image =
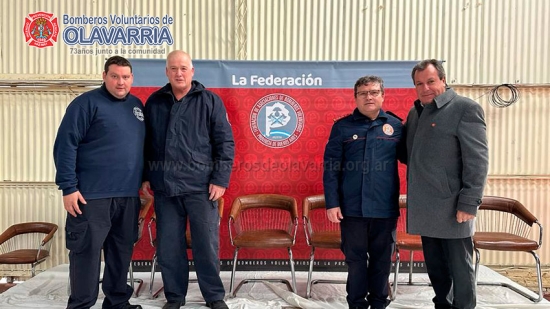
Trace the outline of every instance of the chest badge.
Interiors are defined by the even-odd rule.
[[[382,129],[384,133],[385,134],[389,136],[393,135],[394,131],[394,128],[389,124],[384,124],[382,128]]]
[[[143,121],[144,121],[144,115],[142,111],[139,107],[134,107],[133,109],[133,113],[138,120]]]
[[[352,137],[353,140],[357,140],[358,139],[358,135],[356,134],[355,133]]]

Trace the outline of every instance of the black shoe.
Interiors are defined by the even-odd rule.
[[[161,308],[166,309],[179,309],[180,307],[185,305],[185,301],[169,301]]]
[[[213,309],[229,309],[229,308],[226,303],[222,300],[217,300],[219,301],[214,301],[210,303],[207,303],[206,306]]]
[[[123,309],[142,309],[142,306],[140,305],[132,305],[128,303],[127,305],[126,303],[126,305],[121,308]]]

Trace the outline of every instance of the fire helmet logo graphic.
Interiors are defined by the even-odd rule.
[[[303,130],[304,126],[304,113],[301,107],[296,100],[289,96],[284,94],[274,93],[265,96],[258,100],[252,109],[250,117],[250,124],[253,135],[259,142],[268,147],[273,148],[283,148],[288,146],[297,141]]]
[[[43,48],[53,46],[53,42],[57,42],[57,38],[59,29],[57,18],[52,18],[54,14],[43,12],[37,12],[26,16],[23,31],[25,35],[25,41],[29,43],[29,46],[33,46],[39,48]]]

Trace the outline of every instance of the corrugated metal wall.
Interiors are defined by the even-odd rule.
[[[105,56],[83,55],[71,54],[70,46],[63,43],[62,32],[66,26],[62,23],[63,15],[96,17],[107,16],[111,14],[123,14],[127,16],[142,15],[157,16],[162,17],[166,15],[174,17],[174,24],[168,26],[175,41],[174,46],[161,45],[167,49],[166,54],[156,55],[132,55],[131,58],[164,58],[168,52],[174,49],[185,49],[195,58],[212,59],[234,59],[236,50],[234,42],[235,6],[234,2],[229,0],[157,1],[136,0],[114,1],[63,0],[56,1],[5,0],[0,2],[3,17],[0,21],[1,34],[0,39],[0,80],[28,80],[85,79],[100,79]],[[53,47],[39,48],[29,47],[22,32],[26,16],[38,11],[52,13],[57,17],[60,29],[57,43]],[[88,36],[92,25],[83,25]],[[127,48],[140,47],[136,45],[128,45]],[[82,47],[80,44],[72,47]]]
[[[0,80],[45,79],[100,79],[103,56],[72,55],[60,36],[54,47],[40,49],[27,47],[23,33],[24,16],[37,11],[53,12],[60,20],[65,13],[74,16],[106,16],[110,14],[173,16],[176,21],[169,28],[174,38],[173,46],[164,45],[168,50],[185,49],[196,59],[255,60],[412,60],[432,57],[445,60],[450,84],[498,84],[503,83],[550,84],[550,61],[547,54],[550,49],[550,40],[546,30],[550,28],[550,2],[543,0],[443,0],[410,1],[388,0],[326,0],[279,1],[227,0],[154,1],[138,0],[113,1],[62,0],[58,1],[6,0],[0,3],[4,18],[0,20],[2,32],[1,42]],[[166,55],[137,56],[133,57],[162,58]],[[60,23],[60,32],[67,26]]]
[[[57,224],[59,228],[53,239],[50,258],[45,262],[37,266],[37,270],[44,270],[60,264],[68,263],[68,253],[65,247],[65,238],[64,229],[66,212],[63,207],[61,195],[54,184],[38,183],[0,183],[0,227],[4,230],[11,225],[16,223],[32,221],[40,221],[49,222]],[[0,277],[9,276],[30,275],[30,269],[29,265],[0,265]]]
[[[492,88],[478,87],[454,87],[459,94],[472,98],[484,107],[489,139],[490,165],[489,174],[501,176],[539,176],[546,177],[550,176],[550,161],[548,155],[550,151],[550,120],[550,105],[548,101],[550,97],[550,88],[530,87],[518,87],[520,97],[518,102],[506,108],[498,108],[490,105]],[[507,96],[510,92],[501,94]]]
[[[80,88],[60,89],[51,89],[29,88],[12,90],[0,88],[0,179],[5,182],[53,182],[55,175],[55,168],[53,162],[53,145],[58,127],[67,105],[84,89]]]

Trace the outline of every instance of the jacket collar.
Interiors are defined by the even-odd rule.
[[[104,93],[104,95],[105,95],[113,101],[126,101],[128,98],[130,94],[129,92],[125,97],[121,98],[118,98],[112,95],[107,89],[104,82],[103,84],[102,82],[101,88],[100,86],[100,91]]]
[[[457,96],[456,92],[451,88],[450,87],[446,87],[446,91],[438,96],[434,98],[434,103],[423,105],[423,107],[426,107],[430,105],[435,104],[435,105],[438,109],[441,108],[447,104],[454,98]],[[421,106],[420,100],[415,100],[414,104],[417,109]]]
[[[353,115],[353,119],[357,121],[358,120],[365,120],[375,121],[381,118],[382,118],[385,120],[387,120],[388,116],[381,108],[376,119],[374,120],[372,120],[366,116],[359,112],[358,108],[355,108],[352,115]]]
[[[191,83],[191,88],[188,94],[195,92],[201,91],[205,89],[205,87],[199,82],[195,80],[194,79]],[[170,94],[172,94],[172,87],[170,83],[168,83],[160,89],[160,92]]]
[[[445,92],[435,98],[434,99],[434,103],[436,104],[437,108],[441,108],[442,107],[448,103],[454,98],[455,98],[457,94],[456,93],[452,88],[448,87],[447,87]]]

